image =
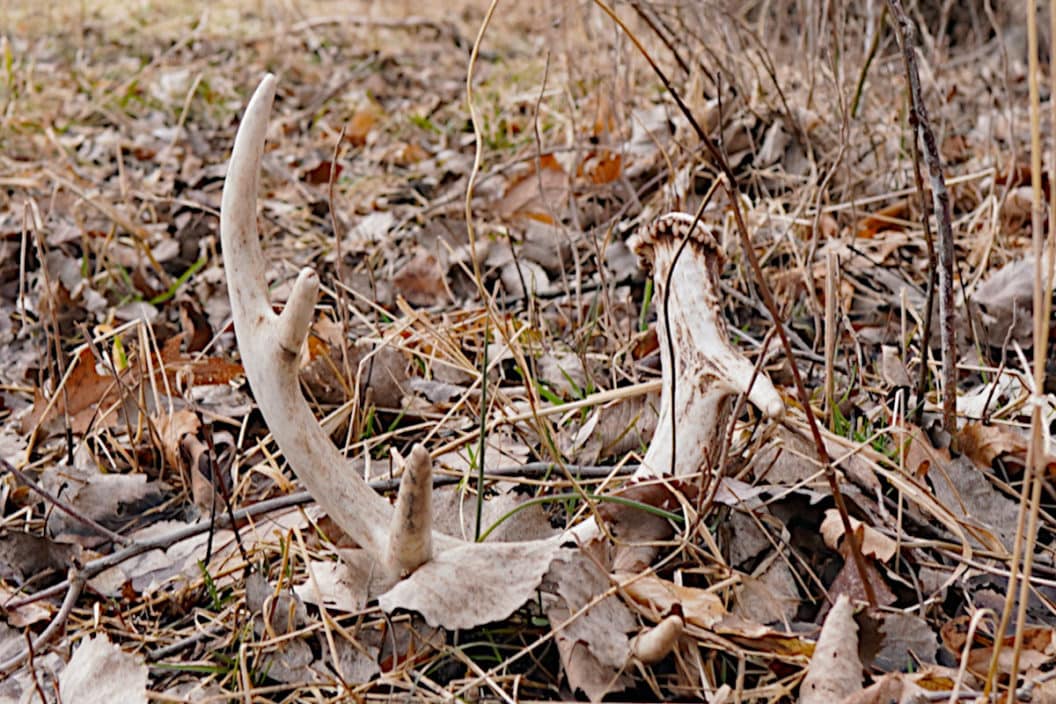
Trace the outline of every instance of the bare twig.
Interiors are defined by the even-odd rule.
[[[26,649],[4,661],[0,662],[0,673],[5,673],[19,666],[51,639],[64,625],[83,589],[85,578],[76,568],[71,568],[65,583],[66,595],[56,615],[42,633],[28,645]]]
[[[914,34],[914,25],[907,16],[900,0],[888,0],[907,73],[915,127],[914,141],[919,136],[923,144],[924,159],[927,166],[938,230],[938,273],[943,379],[943,420],[945,429],[952,434],[956,431],[957,355],[953,290],[954,249],[950,200],[935,137],[931,127],[921,87],[915,47],[909,40]]]

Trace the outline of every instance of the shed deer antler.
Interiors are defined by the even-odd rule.
[[[265,262],[256,226],[256,194],[269,113],[277,85],[274,76],[266,75],[250,100],[235,140],[221,206],[221,238],[235,330],[248,380],[271,433],[295,473],[327,514],[373,558],[378,583],[389,589],[378,598],[383,609],[406,608],[420,612],[430,624],[464,629],[506,617],[530,598],[569,535],[548,540],[513,543],[472,543],[432,531],[430,454],[421,446],[413,447],[402,477],[395,509],[353,472],[314,417],[299,388],[298,361],[311,321],[319,284],[314,270],[301,271],[282,314],[273,313],[267,290]],[[784,408],[770,381],[761,373],[751,386],[752,365],[729,344],[717,296],[719,251],[713,239],[699,227],[692,232],[686,215],[666,216],[636,239],[636,251],[653,266],[662,298],[670,277],[669,313],[674,347],[674,366],[664,350],[661,422],[645,461],[644,474],[665,474],[674,453],[677,473],[697,471],[706,455],[706,448],[693,445],[714,440],[728,396],[749,390],[749,398],[772,416]],[[677,396],[680,439],[676,450],[671,432],[670,406],[676,367],[679,386]],[[576,538],[591,534],[590,523],[575,532]],[[663,341],[668,326],[662,315],[659,333]],[[676,256],[682,240],[689,238],[683,257]],[[457,595],[459,609],[450,608],[451,593]]]
[[[660,345],[663,380],[657,429],[635,478],[672,474],[680,476],[697,472],[715,459],[721,439],[716,436],[725,427],[730,397],[742,393],[769,417],[778,418],[785,412],[782,399],[765,373],[756,374],[753,366],[730,342],[719,299],[722,251],[710,233],[689,214],[673,212],[660,217],[633,236],[628,243],[645,267],[653,272],[658,308],[657,335]]]

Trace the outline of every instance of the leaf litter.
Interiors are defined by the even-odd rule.
[[[1028,446],[1026,376],[1032,348],[1029,167],[1012,157],[1027,150],[1026,66],[1015,46],[1016,11],[996,11],[996,39],[977,15],[955,8],[940,32],[939,3],[919,3],[934,122],[942,129],[963,277],[957,331],[963,353],[956,438],[936,429],[938,393],[930,389],[920,425],[912,425],[929,264],[906,140],[898,62],[870,63],[867,37],[893,52],[891,28],[864,9],[840,6],[831,17],[809,19],[797,5],[744,3],[736,13],[690,2],[618,9],[735,167],[747,218],[826,426],[825,436],[880,608],[865,608],[865,591],[800,409],[776,426],[745,409],[731,426],[714,490],[699,476],[654,494],[621,479],[617,465],[638,463],[656,428],[659,302],[623,242],[640,224],[669,209],[701,212],[725,249],[724,312],[739,344],[791,395],[791,381],[735,239],[725,194],[703,201],[716,179],[688,122],[648,67],[596,8],[560,2],[539,9],[500,5],[474,70],[482,165],[471,206],[478,240],[467,240],[463,199],[476,152],[465,103],[466,52],[483,19],[479,7],[446,3],[411,17],[354,6],[343,17],[321,2],[270,11],[226,0],[195,16],[180,3],[12,10],[13,32],[5,37],[4,147],[0,165],[0,454],[81,519],[7,473],[0,488],[0,661],[12,658],[62,614],[61,632],[0,685],[0,700],[88,701],[121,690],[127,701],[431,697],[747,701],[911,701],[921,691],[980,691],[997,642],[998,689],[1008,689],[1013,633],[996,634],[988,617],[968,636],[970,619],[1003,606]],[[445,530],[464,537],[492,525],[486,562],[469,565],[456,554],[380,595],[354,547],[314,509],[285,506],[229,522],[225,515],[297,492],[242,379],[218,253],[217,208],[237,114],[265,67],[284,76],[262,183],[270,285],[282,301],[301,266],[319,267],[325,284],[300,381],[354,470],[379,482],[392,479],[391,455],[423,441],[456,485],[436,494]],[[1045,702],[1053,650],[1052,496],[1045,491],[1020,683]],[[591,514],[611,532],[595,544],[524,552],[504,541],[551,538]],[[822,353],[828,253],[838,256],[835,359],[827,372]],[[69,611],[61,607],[69,576],[140,544],[155,546],[93,572]],[[682,516],[680,524],[636,508],[622,515],[594,496],[625,497]],[[510,593],[498,610],[482,611],[473,594],[500,585]],[[546,467],[475,485],[479,468]],[[792,28],[836,21],[843,31],[808,35]],[[417,613],[382,615],[379,596]],[[857,113],[840,119],[859,76]],[[821,398],[826,373],[834,376],[834,405]],[[817,59],[827,50],[842,57],[839,72]],[[125,547],[83,519],[121,533]],[[214,531],[167,539],[214,522]]]

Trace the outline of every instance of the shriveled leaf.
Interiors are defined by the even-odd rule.
[[[875,529],[850,516],[849,520],[852,528],[858,537],[858,541],[862,554],[873,557],[882,562],[886,562],[894,556],[897,550],[897,542]],[[820,528],[826,544],[831,548],[838,549],[845,536],[843,524],[838,511],[834,509],[828,509]]]
[[[1022,466],[1026,462],[1027,440],[1022,434],[1007,426],[998,424],[985,425],[978,422],[968,422],[958,433],[958,450],[966,455],[982,468],[989,469],[996,458],[1012,454]]]
[[[85,640],[76,648],[70,661],[59,677],[59,689],[63,701],[81,704],[111,704],[118,701],[127,704],[147,703],[146,691],[148,670],[139,658],[123,651],[109,641],[106,635],[99,635]]]
[[[553,212],[561,213],[565,211],[569,193],[569,177],[553,155],[544,155],[539,160],[538,170],[533,164],[532,169],[511,182],[499,204],[499,211],[505,218],[519,216],[538,220],[547,223],[554,223]]]
[[[806,674],[800,688],[799,704],[831,704],[862,690],[863,668],[858,655],[858,627],[853,617],[853,608],[849,599],[842,595],[836,601],[825,620]]]
[[[201,424],[197,414],[188,409],[181,409],[171,413],[159,413],[154,421],[162,443],[162,450],[166,461],[170,467],[177,468],[181,466],[181,444],[185,436],[197,433]]]
[[[652,574],[636,578],[632,575],[616,574],[617,579],[626,583],[621,591],[653,621],[658,622],[671,613],[676,606],[680,607],[685,621],[701,628],[709,629],[725,616],[726,612],[721,600],[714,594],[698,588],[678,585]]]

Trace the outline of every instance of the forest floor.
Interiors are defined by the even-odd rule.
[[[0,9],[0,605],[0,702],[614,699],[719,702],[920,701],[1016,690],[1032,701],[1056,701],[1048,675],[1056,661],[1056,489],[1041,477],[1036,530],[1023,529],[1032,410],[1040,404],[1044,434],[1055,413],[1049,384],[1035,392],[1030,134],[1026,25],[1013,12],[988,15],[981,4],[906,3],[917,28],[922,88],[950,196],[955,252],[957,390],[942,388],[938,312],[925,340],[932,232],[918,185],[904,61],[884,3],[686,2],[616,4],[622,28],[596,2],[500,3],[489,23],[486,3],[284,1],[15,2]],[[667,601],[621,586],[602,602],[612,617],[572,638],[535,599],[504,620],[461,631],[432,628],[411,612],[386,613],[358,588],[339,552],[355,546],[308,498],[271,438],[241,369],[219,245],[219,205],[234,134],[248,98],[266,71],[279,78],[258,202],[272,300],[283,301],[302,266],[318,270],[323,287],[301,369],[301,388],[354,470],[390,491],[393,470],[415,442],[431,451],[438,478],[437,519],[453,535],[499,524],[503,540],[549,537],[583,517],[580,489],[611,494],[642,457],[657,425],[660,358],[653,285],[625,241],[666,211],[699,212],[725,253],[721,300],[733,344],[773,379],[788,409],[780,421],[738,404],[718,466],[700,468],[713,500],[688,502],[648,573]],[[803,381],[862,553],[856,564],[791,371]],[[675,613],[684,625],[673,651],[652,664],[630,657],[632,635]],[[829,615],[839,642],[862,660],[833,681],[811,664]],[[724,153],[737,198],[690,122],[687,111]],[[759,288],[772,290],[793,354],[784,354]],[[733,211],[743,212],[764,279],[753,276]],[[1033,556],[1027,601],[1016,631],[1021,554]],[[942,400],[956,391],[957,428],[943,427]],[[1043,129],[1050,137],[1048,78],[1042,75]],[[803,679],[812,674],[830,699],[810,699]],[[855,607],[853,619],[836,622],[843,594]]]

